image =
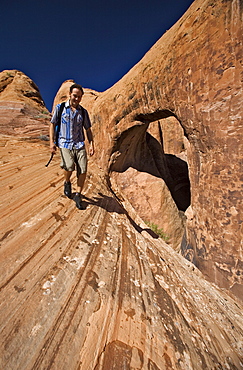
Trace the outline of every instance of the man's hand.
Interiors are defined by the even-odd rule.
[[[56,154],[57,148],[55,144],[53,143],[55,142],[51,142],[50,145],[50,149],[51,153]]]
[[[93,141],[90,142],[89,151],[89,155],[92,156],[94,155],[94,146]]]
[[[50,149],[51,153],[56,154],[57,148],[54,142],[54,126],[51,122],[50,124],[49,130],[50,144]]]
[[[89,151],[88,151],[90,156],[93,156],[94,154],[94,145],[93,136],[91,128],[90,128],[85,132],[87,132],[87,136],[89,143]]]

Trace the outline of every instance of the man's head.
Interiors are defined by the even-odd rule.
[[[70,88],[70,105],[76,109],[81,100],[84,93],[82,86],[78,84],[72,84]]]

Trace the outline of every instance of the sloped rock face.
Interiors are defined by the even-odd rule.
[[[15,70],[5,70],[0,73],[0,121],[1,133],[8,135],[13,135],[35,137],[48,134],[48,123],[50,119],[50,114],[46,108],[38,88],[34,82],[22,72]]]
[[[109,176],[117,178],[116,189],[120,186],[122,181],[117,174],[123,173],[131,167],[138,171],[146,172],[164,180],[178,208],[184,211],[190,206],[185,236],[182,246],[182,254],[193,261],[209,280],[231,291],[242,300],[242,257],[240,252],[242,215],[240,206],[241,196],[241,173],[240,166],[242,159],[241,139],[242,135],[242,83],[240,77],[242,73],[241,57],[242,53],[242,8],[239,0],[214,2],[199,0],[193,3],[189,10],[151,49],[137,65],[114,86],[102,94],[95,100],[91,111],[97,150],[96,162],[104,169],[108,169]],[[158,139],[148,134],[148,127],[156,121],[163,135],[162,125],[165,118],[172,118],[179,122],[183,130],[183,144],[168,155]],[[181,133],[175,135],[175,143],[181,143]],[[185,159],[188,165],[190,184],[189,184]],[[139,192],[136,204],[140,204]]]
[[[185,218],[179,210],[185,210],[190,203],[190,196],[188,172],[186,162],[178,157],[183,157],[185,153],[183,141],[183,131],[180,125],[176,119],[174,117],[165,119],[161,123],[148,125],[139,125],[136,127],[125,129],[121,136],[114,140],[115,145],[119,146],[120,151],[125,150],[126,154],[120,156],[119,160],[107,170],[107,165],[98,161],[100,165],[107,172],[109,172],[109,178],[108,182],[119,199],[127,198],[128,204],[131,204],[143,220],[151,224],[158,226],[167,241],[174,249],[179,250],[185,227]],[[92,118],[94,106],[97,100],[104,93],[99,93],[89,89],[84,89],[84,95],[81,104],[90,112]],[[53,108],[59,103],[68,99],[70,86],[74,83],[74,80],[67,80],[61,86],[55,98]],[[99,126],[94,125],[93,129],[96,137],[99,136],[98,130],[110,137],[113,135],[112,128],[107,126],[107,123],[102,121],[102,111],[100,111],[99,120]],[[103,145],[99,140],[95,140],[95,145],[99,154],[103,152]],[[161,126],[166,135],[165,147],[166,153],[164,152],[161,134]],[[171,178],[174,177],[179,186],[173,186],[174,180]],[[143,178],[143,186],[139,183],[141,178]],[[150,184],[152,184],[153,190],[151,193]],[[107,139],[103,144],[107,147]],[[129,152],[124,148],[131,148]],[[172,193],[168,190],[168,185]],[[178,154],[177,158],[174,154]],[[176,162],[175,166],[172,164]]]
[[[49,167],[45,168],[48,146],[38,142],[0,137],[1,175],[0,209],[1,213],[0,248],[1,271],[0,276],[0,328],[1,369],[16,369],[113,369],[242,369],[242,337],[243,333],[242,306],[231,298],[226,293],[207,281],[195,266],[177,253],[162,240],[155,237],[131,207],[124,208],[112,194],[104,181],[104,173],[94,162],[90,162],[88,177],[84,191],[85,210],[80,212],[76,208],[74,202],[62,195],[63,182],[58,163],[60,159],[55,158]]]
[[[241,228],[242,216],[240,202],[241,171],[242,151],[240,146],[242,134],[241,115],[242,87],[240,76],[242,72],[241,60],[242,46],[242,11],[239,1],[225,1],[214,3],[201,0],[194,2],[187,13],[158,41],[137,65],[114,86],[94,99],[89,104],[97,150],[96,161],[108,173],[114,191],[119,193],[121,188],[123,198],[132,196],[122,185],[126,170],[133,167],[135,171],[144,172],[163,180],[179,210],[186,211],[188,218],[181,249],[184,256],[193,262],[205,275],[208,279],[229,290],[242,300],[243,295],[242,286]],[[148,208],[145,215],[142,211],[141,216],[159,225],[167,223],[162,213],[156,215]],[[152,197],[149,186],[141,192],[137,191],[134,206],[140,213],[140,206],[144,201],[144,197]],[[172,216],[179,221],[180,216],[178,212]],[[184,231],[182,219],[181,224],[180,237]],[[177,249],[179,238],[172,247]],[[173,236],[174,229],[166,231]],[[162,190],[159,183],[156,192]]]
[[[224,60],[224,69],[229,59],[239,48],[239,1],[218,2],[196,1],[182,18],[119,83],[104,93],[87,92],[83,102],[90,112],[95,136],[96,154],[89,162],[89,170],[84,191],[85,211],[78,211],[73,201],[63,196],[63,182],[58,155],[47,169],[44,165],[49,157],[48,143],[0,135],[1,190],[0,195],[1,226],[0,233],[0,329],[0,369],[12,369],[145,369],[241,369],[243,362],[242,338],[243,332],[242,304],[227,291],[204,279],[206,268],[223,268],[218,261],[227,260],[228,275],[226,281],[214,280],[239,296],[240,278],[238,244],[234,241],[239,235],[238,223],[232,226],[233,216],[238,217],[238,206],[227,196],[227,188],[238,187],[237,158],[239,127],[232,123],[239,115],[237,105],[233,105],[239,91],[238,76],[225,87],[222,80],[227,70],[222,75],[213,69],[214,60]],[[173,232],[175,250],[182,234],[184,221],[180,214],[186,210],[187,234],[184,239],[183,253],[202,269],[202,273],[191,263],[153,233],[143,220],[156,211],[155,219],[163,218],[162,226]],[[228,224],[222,227],[223,218],[220,204],[224,196],[224,204],[233,211]],[[154,202],[154,194],[164,211],[151,207],[143,208],[139,197]],[[235,149],[232,153],[233,165],[223,161],[229,157],[229,137],[234,139]],[[209,261],[199,253],[204,242],[207,251],[213,246]],[[229,70],[239,76],[238,58]],[[214,50],[216,59],[206,59],[206,50]],[[223,132],[226,128],[226,115],[231,125],[228,138]],[[217,165],[226,170],[214,177]],[[219,36],[225,39],[223,44],[215,43]],[[213,106],[225,113],[221,116],[219,111],[212,112]],[[202,200],[203,195],[211,200],[210,204]],[[232,98],[224,98],[227,90]],[[231,244],[226,240],[232,236]]]
[[[184,229],[183,216],[178,210],[164,181],[161,179],[144,172],[140,172],[130,166],[124,173],[113,172],[110,179],[113,191],[115,191],[116,195],[121,199],[125,196],[139,215],[148,225],[154,223],[151,221],[155,220],[154,229],[157,225],[164,240],[176,250],[179,251]]]

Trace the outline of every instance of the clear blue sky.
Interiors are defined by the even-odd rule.
[[[100,91],[108,89],[135,65],[162,35],[168,29],[183,15],[193,1],[189,0],[81,0],[73,1],[51,0],[0,0],[1,21],[0,26],[1,55],[0,60],[0,71],[7,69],[17,69],[23,72],[37,84],[47,107],[50,111],[56,93],[63,81],[73,79],[85,87]]]

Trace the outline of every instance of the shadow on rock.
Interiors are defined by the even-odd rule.
[[[85,209],[86,209],[88,205],[91,205],[100,207],[104,209],[108,212],[111,213],[111,212],[115,212],[119,214],[125,214],[128,219],[133,227],[140,233],[143,231],[145,231],[153,237],[153,238],[157,239],[160,237],[150,229],[148,228],[143,228],[138,225],[129,215],[128,213],[116,199],[112,197],[98,193],[100,195],[92,198],[86,197],[88,196],[83,196],[83,205]]]

